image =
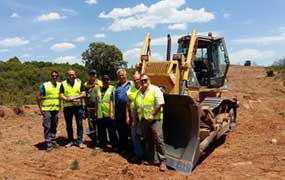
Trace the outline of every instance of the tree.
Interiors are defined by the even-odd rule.
[[[123,60],[122,53],[116,46],[103,43],[94,43],[96,42],[89,44],[89,48],[82,53],[82,58],[85,65],[88,69],[96,69],[97,73],[101,76],[105,74],[109,75],[113,80],[116,76],[116,71],[120,68],[126,68],[127,66],[127,62]]]
[[[10,63],[21,64],[21,63],[18,57],[14,56],[14,57],[9,59],[7,62]]]
[[[274,60],[273,66],[285,66],[285,57],[279,59],[275,61]]]

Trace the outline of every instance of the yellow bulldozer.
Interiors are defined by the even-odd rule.
[[[151,83],[160,87],[164,93],[165,102],[164,109],[163,129],[167,160],[167,165],[182,173],[191,173],[205,149],[214,141],[218,139],[234,128],[236,123],[237,110],[238,104],[236,99],[232,99],[221,97],[222,93],[227,90],[227,74],[230,63],[224,39],[221,37],[213,37],[211,32],[206,36],[198,36],[194,29],[191,34],[182,37],[178,39],[178,50],[171,60],[171,38],[168,34],[167,47],[167,58],[163,61],[153,61],[151,57],[151,50],[150,46],[151,42],[150,33],[146,34],[140,56],[136,65],[136,69],[139,73],[148,75],[151,79]]]

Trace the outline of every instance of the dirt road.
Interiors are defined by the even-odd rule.
[[[41,117],[38,115],[37,106],[24,106],[24,113],[18,115],[13,111],[13,107],[0,106],[0,179],[106,179],[110,180],[114,179],[118,180],[123,179],[184,179],[257,179],[285,179],[285,87],[283,81],[274,77],[266,77],[266,73],[264,69],[260,67],[253,67],[231,66],[229,74],[229,91],[224,95],[230,97],[237,97],[240,103],[240,107],[238,110],[238,121],[236,130],[228,135],[220,146],[217,142],[214,150],[210,150],[204,160],[199,164],[191,175],[185,175],[171,170],[161,173],[157,167],[142,165],[130,164],[126,159],[115,153],[98,152],[90,148],[80,149],[76,147],[68,148],[61,147],[49,153],[45,152],[43,148],[43,134],[41,124]],[[63,118],[61,113],[58,132],[60,142],[63,146],[66,135]],[[77,160],[79,164],[79,169],[75,170],[70,170],[70,164],[72,160]],[[89,138],[85,136],[86,144],[90,144]]]

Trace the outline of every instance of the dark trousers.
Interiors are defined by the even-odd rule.
[[[130,149],[129,140],[128,142],[128,137],[132,136],[131,135],[131,129],[129,125],[127,125],[125,121],[116,121],[116,127],[119,137],[119,145],[118,145],[121,150],[128,150]]]
[[[93,143],[95,143],[96,144],[98,140],[98,134],[97,119],[95,115],[95,108],[93,107],[87,107],[86,112],[87,115],[89,128],[87,134],[92,139]]]
[[[73,115],[75,116],[77,128],[77,141],[78,143],[82,143],[83,141],[83,125],[82,120],[83,110],[82,106],[72,106],[68,107],[64,107],[64,116],[66,124],[66,129],[68,137],[69,142],[74,141],[73,134],[73,130],[72,123]]]
[[[162,125],[162,121],[160,120],[155,120],[152,122],[146,121],[148,120],[143,119],[142,122],[142,126],[143,134],[145,145],[145,154],[148,161],[152,162],[157,159],[161,162],[165,163],[166,160],[165,155],[165,151],[163,134]]]
[[[43,116],[43,121],[42,125],[44,128],[44,135],[45,141],[47,146],[50,147],[52,146],[53,142],[55,142],[57,129],[58,121],[58,111],[44,111]]]
[[[100,147],[104,148],[106,147],[108,142],[107,137],[107,132],[108,132],[110,144],[113,146],[117,145],[118,141],[118,136],[117,138],[116,129],[113,120],[112,120],[108,117],[104,117],[100,119],[98,119],[98,134]]]

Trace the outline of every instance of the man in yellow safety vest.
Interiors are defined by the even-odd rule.
[[[143,135],[145,143],[145,151],[146,157],[148,162],[154,162],[155,158],[159,159],[160,165],[160,170],[165,172],[166,168],[166,162],[164,142],[162,126],[163,114],[163,110],[162,106],[164,103],[164,99],[163,94],[159,87],[151,84],[148,76],[144,74],[140,77],[141,86],[140,90],[137,94],[135,101],[136,114],[138,117],[142,124]],[[157,157],[153,157],[156,153]]]
[[[48,152],[52,150],[59,145],[56,142],[56,136],[58,121],[58,113],[60,109],[60,89],[61,83],[57,82],[58,72],[56,71],[52,71],[51,73],[51,77],[50,81],[43,83],[39,90],[36,94],[37,103],[40,111],[40,113],[43,117],[43,122],[42,124],[44,128],[44,135],[46,146],[46,151]]]
[[[83,85],[80,79],[76,78],[76,75],[74,70],[69,70],[67,73],[67,80],[63,81],[61,86],[60,89],[60,96],[63,101],[64,101],[63,106],[64,104],[64,116],[66,124],[66,128],[68,137],[68,144],[66,144],[66,147],[70,147],[74,145],[73,132],[72,122],[73,116],[74,115],[76,120],[77,130],[77,144],[80,148],[84,148],[83,139],[83,126],[82,117],[83,115],[82,98],[85,98],[86,94],[84,90]]]
[[[133,83],[130,87],[127,92],[126,114],[126,123],[131,125],[131,137],[133,145],[133,148],[136,156],[131,160],[135,163],[141,163],[143,159],[143,152],[144,154],[141,144],[141,138],[142,134],[141,127],[141,121],[138,121],[138,118],[134,116],[135,112],[134,111],[134,104],[135,98],[139,90],[141,85],[140,80],[140,74],[136,72],[133,76]]]
[[[99,100],[98,109],[97,116],[98,114],[98,128],[99,144],[102,149],[108,148],[107,147],[107,136],[106,131],[108,131],[109,138],[110,142],[108,143],[114,147],[118,140],[114,123],[114,119],[113,96],[114,87],[110,84],[110,79],[108,75],[104,75],[102,78],[103,83],[103,87],[98,88],[98,96]]]

